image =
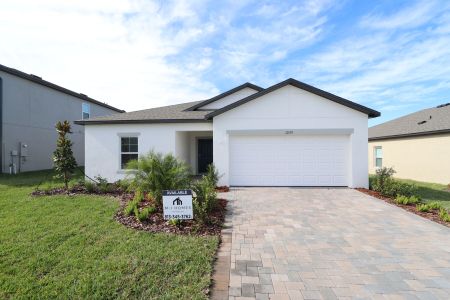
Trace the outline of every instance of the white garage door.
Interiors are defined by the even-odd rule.
[[[232,135],[230,139],[230,184],[234,186],[348,186],[349,158],[349,136],[342,135],[319,136],[297,135],[269,136],[260,136]]]

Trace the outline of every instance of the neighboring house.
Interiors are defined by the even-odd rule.
[[[181,104],[78,121],[76,123],[85,125],[86,173],[90,176],[101,175],[112,181],[123,178],[126,173],[124,169],[126,162],[152,150],[165,153],[172,153],[189,163],[196,174],[205,172],[207,164],[214,163],[221,174],[219,185],[244,186],[339,186],[368,187],[367,152],[368,118],[380,116],[378,112],[293,79],[289,79],[265,89],[249,83],[244,84],[208,100]]]
[[[116,113],[123,111],[78,93],[69,90],[44,80],[39,77],[0,65],[0,155],[1,161],[0,170],[4,173],[14,169],[19,172],[53,168],[52,154],[56,147],[57,134],[55,130],[55,125],[58,121],[67,120],[71,121]],[[69,136],[73,143],[73,149],[76,160],[80,165],[84,165],[84,127],[75,124],[72,128],[73,134]]]
[[[450,102],[436,107],[422,110],[387,122],[373,127],[369,128],[369,173],[375,173],[377,167],[393,167],[396,171],[395,177],[421,181],[448,184],[450,183]]]

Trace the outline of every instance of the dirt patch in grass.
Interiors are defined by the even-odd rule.
[[[448,227],[450,227],[450,223],[442,221],[439,217],[439,210],[431,210],[428,212],[422,212],[417,210],[416,205],[409,205],[397,204],[392,198],[386,197],[375,191],[363,188],[356,188],[356,190],[369,195],[373,197],[384,201],[388,203],[402,208],[403,209],[430,220]]]
[[[112,186],[106,193],[98,190],[92,191],[88,191],[84,185],[75,185],[70,188],[68,193],[64,188],[55,188],[44,190],[36,190],[31,193],[34,196],[65,195],[73,196],[81,194],[86,194],[110,196],[117,197],[120,201],[120,207],[114,217],[115,220],[127,227],[150,232],[160,232],[187,235],[195,235],[200,236],[215,235],[219,236],[225,219],[227,200],[223,199],[218,199],[218,206],[210,213],[209,223],[201,223],[194,220],[182,220],[179,225],[170,224],[167,220],[164,220],[162,208],[158,208],[154,213],[150,214],[146,220],[140,221],[133,215],[128,216],[124,214],[124,208],[134,197],[134,193],[126,193],[118,187]],[[153,200],[147,195],[144,200],[139,203],[139,210],[152,206],[156,207]],[[218,192],[228,192],[229,188],[225,186],[216,188]]]

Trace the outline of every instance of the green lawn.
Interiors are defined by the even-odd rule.
[[[99,196],[49,196],[36,198],[29,196],[35,185],[46,177],[44,185],[55,185],[60,183],[54,180],[49,172],[35,172],[13,176],[0,174],[0,299],[17,298],[25,299],[34,298],[82,298],[97,299],[112,298],[133,299],[137,298],[180,299],[201,299],[206,298],[203,292],[209,285],[213,257],[218,245],[218,237],[193,237],[162,234],[151,234],[128,229],[113,220],[113,216],[118,208],[118,201],[114,198]]]
[[[446,189],[450,188],[447,186],[442,184],[422,182],[412,180],[404,179],[397,179],[400,181],[416,185],[418,189],[417,193],[424,202],[429,202],[436,201],[440,203],[449,210],[450,208],[450,192]]]

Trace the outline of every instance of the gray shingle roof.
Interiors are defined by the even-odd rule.
[[[429,108],[392,120],[369,128],[369,140],[374,140],[391,138],[409,136],[423,135],[450,132],[450,105],[446,105],[439,107]]]
[[[87,120],[79,120],[74,123],[82,125],[97,124],[130,123],[150,123],[203,122],[211,122],[213,117],[271,92],[286,85],[291,85],[353,109],[364,113],[370,117],[377,117],[381,114],[379,112],[324,91],[291,78],[265,89],[259,87],[249,83],[244,84],[210,99],[209,100],[192,102],[185,103],[137,111],[94,118]],[[200,107],[224,97],[245,87],[250,87],[260,92],[258,92],[226,106],[220,109],[214,110],[199,110]]]
[[[187,122],[208,122],[205,119],[205,115],[211,111],[184,111],[187,109],[203,101],[194,101],[185,103],[161,107],[136,111],[125,113],[121,113],[105,116],[97,117],[85,120],[81,120],[74,122],[77,124],[82,124],[86,125],[99,123],[103,124],[114,123],[144,123]]]

